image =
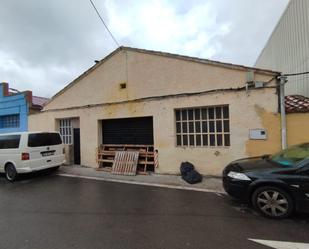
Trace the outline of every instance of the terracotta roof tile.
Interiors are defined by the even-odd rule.
[[[285,99],[286,113],[298,113],[309,112],[309,98],[301,95],[288,95],[290,96],[286,96]]]

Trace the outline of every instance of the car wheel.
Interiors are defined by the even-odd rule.
[[[5,176],[7,180],[12,182],[16,180],[17,176],[17,172],[13,164],[7,164],[5,168]]]
[[[272,218],[280,219],[288,217],[293,212],[294,206],[293,201],[290,195],[285,191],[279,188],[270,186],[265,186],[255,190],[252,196],[252,202],[254,207],[263,215],[267,217]]]

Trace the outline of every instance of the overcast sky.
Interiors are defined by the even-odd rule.
[[[118,41],[122,45],[182,54],[252,66],[285,8],[289,0],[150,0],[93,0],[104,19]],[[10,83],[10,87],[22,90],[31,89],[34,95],[50,97],[94,64],[94,60],[101,59],[117,48],[105,29],[88,0],[0,0],[0,81]]]

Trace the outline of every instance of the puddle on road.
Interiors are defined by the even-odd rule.
[[[240,202],[239,200],[231,199],[228,202],[229,206],[230,205],[236,210],[242,213],[247,213],[256,215],[256,213],[248,204]]]
[[[267,219],[269,219],[264,217],[256,211],[255,211],[251,205],[247,204],[235,199],[229,198],[226,201],[227,205],[229,205],[235,210],[241,213],[244,213],[252,215],[255,217],[259,217]],[[285,221],[290,222],[295,222],[303,224],[309,224],[309,214],[299,213],[295,213],[289,218],[285,219]]]

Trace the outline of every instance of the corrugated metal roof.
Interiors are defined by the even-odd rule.
[[[309,98],[301,95],[288,95],[290,96],[286,96],[285,99],[286,113],[300,113],[309,112]]]

